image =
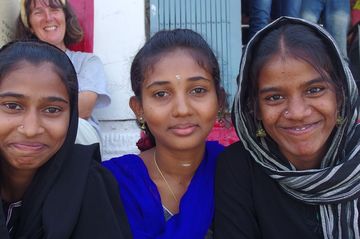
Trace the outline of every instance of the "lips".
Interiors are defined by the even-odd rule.
[[[171,132],[172,132],[176,135],[181,136],[186,136],[190,135],[195,131],[198,126],[197,124],[187,123],[185,124],[179,124],[172,126],[169,128]]]
[[[16,143],[11,143],[10,146],[19,151],[26,152],[37,152],[42,150],[47,147],[46,144],[41,143],[37,142],[14,142]]]
[[[320,122],[319,120],[318,122],[306,124],[291,126],[286,127],[282,127],[282,129],[286,131],[288,133],[295,135],[299,135],[306,134],[310,132],[311,132],[317,128]]]

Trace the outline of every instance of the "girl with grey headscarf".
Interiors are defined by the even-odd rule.
[[[359,226],[360,166],[358,114],[358,92],[350,71],[332,37],[321,27],[300,19],[283,17],[270,24],[251,39],[246,48],[241,64],[239,76],[239,88],[234,102],[233,117],[237,132],[241,140],[228,148],[220,157],[217,170],[216,185],[215,238],[293,238],[360,238]]]

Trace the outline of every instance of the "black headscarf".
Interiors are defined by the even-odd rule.
[[[43,62],[50,62],[57,66],[56,70],[67,89],[70,100],[70,117],[67,135],[63,144],[56,154],[45,164],[40,168],[34,177],[22,200],[23,204],[20,214],[20,218],[16,228],[15,239],[36,239],[44,238],[55,239],[78,238],[131,238],[130,232],[124,210],[120,199],[116,182],[108,171],[97,162],[100,158],[98,144],[87,146],[74,144],[77,132],[78,118],[78,89],[76,73],[69,59],[63,51],[47,43],[30,41],[10,43],[0,50],[0,61],[10,61],[19,58],[19,52],[23,59],[32,63]]]
[[[359,224],[360,172],[360,130],[357,121],[359,114],[359,105],[357,88],[349,69],[333,39],[322,27],[301,19],[282,17],[267,26],[253,37],[246,48],[240,67],[239,82],[239,89],[235,98],[233,113],[237,132],[243,143],[254,159],[265,171],[268,175],[274,179],[287,194],[305,203],[319,206],[322,227],[324,238],[360,238]],[[257,57],[256,50],[259,44],[268,33],[281,27],[302,26],[314,34],[326,45],[327,53],[331,56],[331,61],[340,76],[335,84],[340,86],[340,94],[341,107],[338,112],[345,120],[333,130],[326,153],[321,161],[320,169],[312,169],[299,171],[289,162],[283,158],[275,142],[268,136],[264,138],[256,137],[256,131],[260,123],[254,115],[255,106],[249,106],[249,87],[252,83],[249,76],[250,69],[253,59]],[[301,47],[305,48],[308,44],[302,43]]]

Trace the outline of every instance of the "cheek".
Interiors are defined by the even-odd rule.
[[[166,107],[152,107],[151,105],[147,105],[142,109],[144,109],[143,113],[144,115],[144,119],[147,124],[150,128],[154,128],[159,127],[163,125],[168,121],[170,113],[167,111]]]
[[[273,127],[281,116],[281,112],[275,109],[261,108],[260,106],[258,117],[259,115],[258,119],[261,120],[262,123],[264,128],[268,130]]]
[[[69,125],[69,121],[68,117],[64,117],[61,119],[54,120],[52,121],[47,123],[47,130],[51,136],[51,137],[54,141],[54,144],[58,143],[58,144],[62,145],[67,135],[67,133]]]

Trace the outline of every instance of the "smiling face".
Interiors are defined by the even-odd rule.
[[[49,160],[61,147],[65,139],[68,130],[70,113],[69,97],[65,86],[59,77],[54,71],[52,63],[45,63],[35,66],[27,62],[22,62],[19,66],[5,76],[0,82],[0,126],[0,150],[4,160],[4,167],[17,171],[32,171],[34,172]]]
[[[63,50],[67,49],[66,48],[64,43],[64,39],[66,31],[66,24],[65,13],[61,7],[55,8],[51,8],[48,3],[48,1],[38,0],[33,0],[31,4],[30,9],[29,21],[32,33],[36,35],[36,37],[43,41],[47,42],[56,46]]]
[[[162,146],[173,149],[180,150],[201,147],[205,144],[205,140],[213,126],[219,108],[214,81],[210,73],[199,65],[186,50],[178,49],[162,56],[159,61],[155,63],[152,69],[148,71],[143,82],[141,91],[142,99],[140,103],[134,96],[131,100],[130,104],[133,110],[138,117],[142,116],[146,122],[155,139],[157,147]]]
[[[274,56],[268,60],[260,72],[258,82],[259,116],[268,135],[277,143],[282,154],[298,169],[308,169],[318,167],[327,147],[326,142],[330,135],[336,124],[337,112],[338,108],[334,86],[323,79],[317,71],[308,63],[289,57],[284,57]]]

